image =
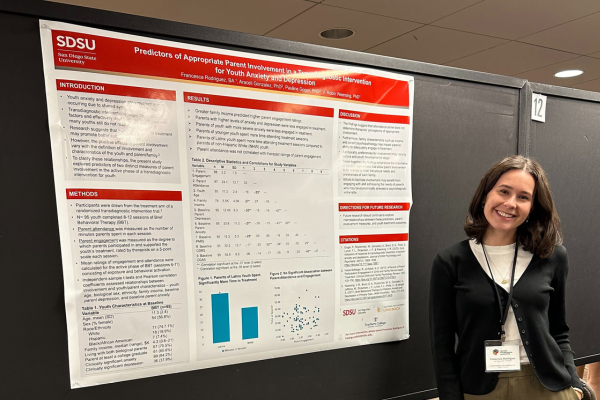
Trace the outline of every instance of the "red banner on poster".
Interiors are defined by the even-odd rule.
[[[100,72],[196,82],[264,90],[276,92],[291,93],[371,104],[376,104],[401,107],[409,107],[409,86],[407,81],[371,75],[365,73],[319,68],[308,66],[192,50],[67,31],[53,30],[52,35],[55,68]]]

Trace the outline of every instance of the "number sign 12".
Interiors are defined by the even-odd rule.
[[[547,97],[543,95],[539,94],[533,93],[532,98],[532,119],[541,122],[545,122]]]

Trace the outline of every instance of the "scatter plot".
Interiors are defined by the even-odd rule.
[[[333,340],[333,326],[334,322],[333,307],[331,307],[332,297],[322,286],[317,285],[308,288],[304,287],[298,288],[299,284],[286,287],[275,286],[274,301],[271,307],[271,320],[274,337],[283,345],[293,344],[300,346],[311,344],[328,342]]]
[[[307,288],[301,296],[293,296],[285,305],[287,310],[283,312],[283,331],[294,334],[307,333],[316,330],[321,326],[321,319],[320,296],[310,294]]]

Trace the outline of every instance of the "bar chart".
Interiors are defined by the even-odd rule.
[[[231,338],[230,335],[230,326],[229,303],[229,294],[227,293],[211,294],[212,321],[213,343],[220,343],[229,342]]]
[[[241,309],[242,325],[242,339],[245,340],[254,339],[258,338],[258,307],[247,307]]]
[[[231,321],[230,308],[229,293],[217,293],[211,295],[212,327],[213,344],[230,342],[232,340],[231,333]],[[242,328],[241,340],[257,339],[259,336],[259,320],[258,307],[242,307],[240,315]]]

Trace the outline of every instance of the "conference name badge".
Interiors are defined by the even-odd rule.
[[[499,340],[489,340],[485,342],[485,360],[486,372],[504,372],[519,371],[521,370],[519,341],[509,341],[503,342]]]

